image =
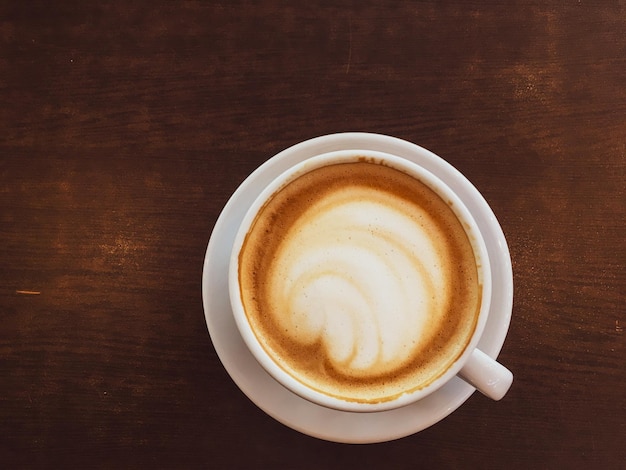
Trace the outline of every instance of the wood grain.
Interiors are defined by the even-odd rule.
[[[5,468],[69,467],[246,468],[335,468],[353,466],[412,468],[433,464],[436,468],[624,468],[626,425],[625,385],[626,215],[626,5],[622,2],[308,2],[124,2],[0,2],[0,461]],[[418,434],[394,442],[368,446],[337,445],[301,435],[263,414],[236,388],[221,365],[208,336],[202,309],[200,283],[205,246],[222,207],[242,180],[261,163],[284,148],[313,136],[351,130],[378,132],[404,138],[436,152],[462,171],[481,191],[496,213],[509,242],[514,270],[515,292],[513,321],[500,359],[516,374],[512,390],[497,404],[477,395],[444,421]]]

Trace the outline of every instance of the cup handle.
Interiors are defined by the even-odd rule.
[[[462,379],[474,387],[486,396],[494,400],[499,400],[504,397],[511,385],[513,380],[513,375],[508,369],[489,356],[478,349],[474,349],[470,357],[458,374]]]

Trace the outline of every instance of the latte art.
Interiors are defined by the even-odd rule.
[[[359,186],[329,195],[306,210],[293,228],[293,236],[287,237],[276,256],[275,272],[269,276],[268,295],[272,299],[274,320],[290,339],[304,345],[320,343],[331,366],[339,372],[353,376],[368,377],[374,374],[388,373],[406,364],[428,340],[439,323],[445,320],[444,309],[448,294],[441,259],[445,265],[449,257],[419,222],[394,206],[400,202],[382,193],[375,193]],[[426,212],[416,214],[432,225]]]
[[[259,342],[273,360],[291,376],[313,389],[344,400],[368,403],[391,400],[403,393],[425,387],[442,374],[462,353],[474,330],[480,307],[480,284],[472,246],[461,224],[447,203],[425,185],[406,173],[382,165],[363,161],[328,165],[306,173],[277,191],[259,212],[247,235],[239,256],[239,276],[241,298],[247,318]]]

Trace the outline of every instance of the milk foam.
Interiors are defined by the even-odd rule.
[[[438,233],[428,213],[413,206],[409,209],[402,206],[408,203],[385,193],[356,186],[328,194],[305,210],[285,238],[276,255],[268,293],[276,308],[271,310],[277,323],[287,336],[301,344],[322,343],[328,359],[336,370],[353,377],[365,377],[387,373],[401,367],[412,359],[417,351],[427,343],[445,316],[446,300],[449,295],[444,267],[449,264],[449,255],[437,239]]]

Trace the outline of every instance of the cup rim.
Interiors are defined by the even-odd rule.
[[[230,303],[237,328],[245,343],[255,359],[276,381],[294,393],[309,401],[325,407],[342,411],[357,412],[374,412],[385,411],[406,406],[427,396],[436,391],[457,375],[476,347],[480,339],[489,315],[492,281],[489,257],[483,236],[474,218],[460,197],[445,183],[429,170],[411,161],[387,152],[362,149],[352,149],[325,152],[306,159],[283,171],[264,188],[247,210],[236,233],[230,257],[228,271],[228,284]],[[422,388],[406,392],[391,400],[374,403],[367,403],[345,400],[314,390],[290,375],[277,364],[261,345],[248,320],[241,300],[238,262],[243,243],[258,212],[274,193],[300,176],[320,167],[336,163],[355,161],[361,157],[372,158],[404,172],[426,184],[440,196],[452,202],[451,207],[459,219],[468,224],[463,224],[472,244],[475,255],[479,260],[479,273],[482,286],[482,297],[480,310],[474,331],[463,352],[447,370],[430,383]]]

